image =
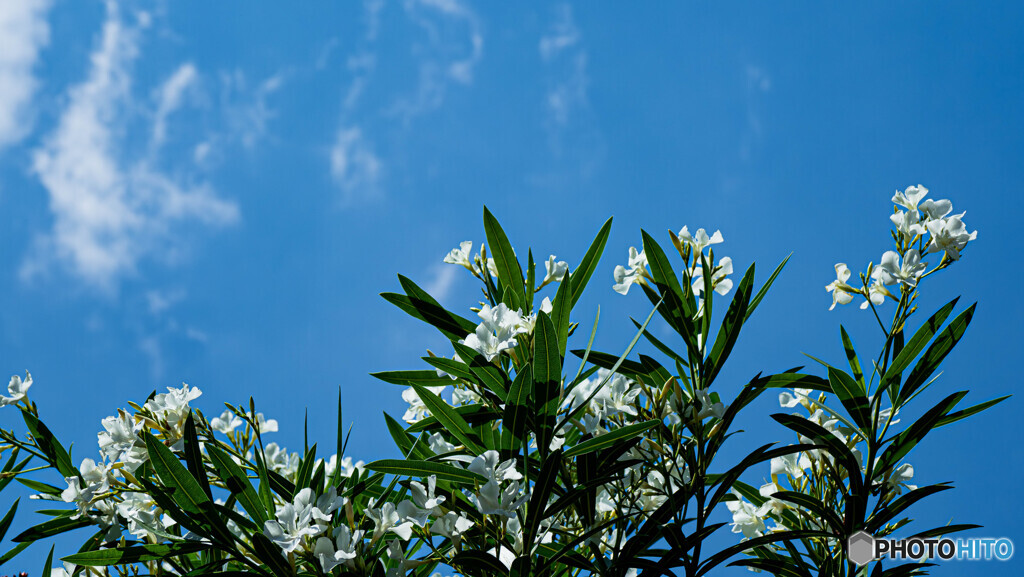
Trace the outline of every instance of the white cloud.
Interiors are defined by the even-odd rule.
[[[195,86],[198,80],[198,73],[193,63],[186,63],[181,65],[175,73],[163,83],[157,94],[158,104],[154,117],[151,141],[152,148],[159,148],[166,139],[166,121],[170,114],[180,107],[186,91]]]
[[[32,96],[39,84],[33,72],[40,52],[49,43],[50,33],[46,19],[52,0],[6,0],[0,3],[0,149],[17,142],[29,132],[30,126]]]
[[[263,80],[253,89],[248,89],[249,81],[244,72],[237,70],[232,73],[222,75],[223,90],[223,107],[228,117],[231,133],[237,136],[245,148],[251,149],[266,136],[269,122],[276,114],[269,104],[269,98],[283,87],[285,76],[284,72],[279,72]]]
[[[345,201],[349,202],[375,196],[379,191],[379,181],[381,177],[381,162],[363,136],[359,127],[343,127],[339,131],[331,152],[330,161],[332,177],[343,192]]]
[[[484,43],[481,24],[474,12],[456,0],[405,0],[405,10],[410,19],[427,34],[427,44],[414,46],[414,52],[419,59],[418,85],[413,94],[399,99],[391,108],[390,114],[401,117],[406,124],[413,118],[440,107],[443,102],[449,79],[467,86],[472,83],[474,70],[482,59]]]
[[[542,37],[539,43],[539,50],[543,61],[550,61],[566,49],[576,45],[581,39],[580,33],[573,20],[571,6],[566,4],[558,7],[558,14],[548,33]]]
[[[458,278],[458,274],[464,270],[460,267],[449,264],[441,263],[434,265],[432,271],[434,276],[432,280],[425,285],[424,290],[438,301],[443,301],[448,297]]]
[[[34,155],[33,169],[47,191],[53,219],[52,230],[38,238],[35,250],[22,267],[22,278],[29,278],[57,264],[93,288],[112,293],[122,277],[134,273],[139,262],[148,257],[174,258],[185,248],[178,230],[188,224],[226,225],[239,220],[237,205],[222,199],[205,183],[191,183],[158,169],[152,156],[120,144],[129,127],[124,112],[133,110],[131,66],[139,53],[140,32],[150,24],[146,13],[138,13],[133,24],[124,21],[117,3],[112,0],[106,3],[107,14],[98,44],[91,56],[87,79],[71,88],[57,126]]]

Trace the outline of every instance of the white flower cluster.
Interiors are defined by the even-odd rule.
[[[825,450],[815,449],[773,458],[770,463],[771,479],[760,487],[759,492],[764,501],[758,506],[746,501],[738,491],[733,491],[736,500],[726,503],[733,517],[733,533],[743,533],[745,539],[760,536],[769,531],[781,531],[795,528],[786,526],[786,513],[796,505],[773,497],[778,491],[787,490],[813,495],[820,489],[816,486],[826,477],[825,471],[834,467],[834,458]],[[860,445],[866,442],[859,430],[842,420],[825,406],[826,398],[824,392],[813,396],[814,390],[797,388],[779,394],[779,403],[782,408],[802,407],[808,414],[795,413],[828,431],[849,448],[863,473],[866,469]],[[903,490],[914,490],[917,486],[908,484],[914,473],[912,465],[905,463],[894,469],[884,482],[889,497],[900,495]],[[879,423],[897,424],[900,420],[891,418],[892,408],[879,411]],[[819,523],[810,520],[813,516],[790,516],[789,519],[798,519],[809,526],[805,528],[824,529]],[[801,444],[812,444],[812,440],[801,435],[797,437]]]
[[[833,300],[830,311],[838,304],[849,304],[857,294],[866,298],[859,308],[863,309],[883,304],[886,297],[900,300],[888,288],[896,284],[904,292],[912,292],[922,278],[959,260],[962,252],[969,242],[976,239],[978,231],[968,232],[963,220],[966,213],[951,215],[953,209],[951,201],[926,199],[928,188],[918,185],[909,187],[903,192],[897,191],[891,199],[896,208],[890,219],[895,228],[893,235],[897,250],[885,251],[878,266],[869,265],[867,273],[861,276],[863,287],[858,289],[848,283],[852,273],[845,263],[837,263],[835,267],[836,279],[825,287],[832,295]],[[928,263],[922,260],[922,255],[941,252],[940,264],[928,271]]]
[[[717,230],[710,236],[703,227],[692,234],[685,225],[678,233],[673,233],[673,242],[686,264],[686,268],[683,272],[685,278],[689,279],[693,293],[698,299],[698,317],[702,316],[705,285],[702,257],[708,264],[712,291],[725,296],[733,287],[733,281],[727,276],[733,273],[733,263],[730,257],[716,259],[711,246],[725,242],[721,232]],[[627,266],[617,265],[613,272],[615,283],[612,288],[624,296],[633,284],[646,284],[654,281],[648,269],[649,264],[645,251],[639,251],[634,247],[630,247]]]

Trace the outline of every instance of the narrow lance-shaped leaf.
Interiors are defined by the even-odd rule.
[[[510,289],[517,298],[519,303],[525,303],[527,299],[525,294],[523,273],[519,263],[515,256],[511,245],[504,231],[492,213],[485,206],[484,211],[484,226],[488,244],[492,252],[499,279],[506,289]]]
[[[436,461],[407,460],[393,459],[381,459],[365,465],[366,470],[405,477],[420,478],[426,478],[432,475],[436,476],[438,480],[448,481],[466,484],[485,483],[487,479],[474,472]]]
[[[605,247],[609,235],[612,222],[612,218],[609,218],[602,226],[594,240],[581,260],[579,266],[570,274],[573,280],[572,285],[572,292],[571,305],[574,307],[579,300],[592,275],[596,268]]]
[[[414,384],[412,387],[431,414],[441,422],[450,433],[454,436],[475,455],[481,454],[484,450],[475,438],[469,425],[454,409],[429,389]]]
[[[611,431],[578,444],[565,451],[564,456],[568,458],[577,456],[592,452],[609,448],[623,441],[631,439],[657,426],[662,421],[656,420],[651,420],[630,425],[615,429]]]

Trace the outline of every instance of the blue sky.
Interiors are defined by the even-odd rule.
[[[25,1],[0,5],[0,262],[8,274],[0,287],[0,369],[34,374],[33,398],[60,439],[76,444],[76,460],[92,455],[100,420],[131,401],[185,381],[204,390],[198,405],[208,413],[249,398],[283,425],[278,441],[299,448],[306,409],[311,437],[333,443],[337,389],[341,387],[347,420],[355,424],[350,453],[367,461],[391,454],[380,411],[402,414],[400,390],[366,376],[371,371],[421,367],[425,349],[449,352],[440,336],[387,304],[377,293],[398,290],[397,272],[411,277],[464,315],[477,301],[473,279],[440,259],[462,240],[482,241],[481,211],[485,204],[499,217],[520,253],[554,254],[575,266],[604,219],[616,217],[605,257],[576,313],[586,327],[600,303],[599,347],[616,353],[631,339],[629,316],[647,316],[646,300],[636,293],[623,298],[611,291],[611,271],[640,240],[641,227],[664,239],[666,229],[720,228],[737,268],[756,261],[762,277],[792,251],[790,264],[754,317],[720,382],[726,397],[757,371],[777,371],[808,362],[801,352],[840,361],[839,322],[865,352],[881,345],[872,319],[854,306],[827,311],[835,261],[860,269],[886,251],[892,191],[920,183],[952,202],[978,236],[961,262],[928,284],[921,305],[926,314],[956,295],[980,304],[973,325],[947,363],[931,398],[964,388],[975,402],[1016,391],[1021,318],[1017,188],[1024,179],[1024,46],[1018,32],[1024,8],[1016,4],[865,3],[853,9],[804,5],[471,4],[460,0],[272,3]],[[1013,399],[979,418],[938,431],[911,457],[919,484],[955,480],[958,489],[932,498],[918,513],[929,522],[978,522],[987,526],[976,534],[1018,538],[1023,468]],[[736,455],[765,436],[791,441],[766,415],[779,409],[770,394],[751,410],[749,432],[736,440]],[[1014,562],[970,567],[991,574],[1014,574]],[[24,557],[35,568],[46,552],[34,546]],[[13,427],[15,414],[3,412],[0,424]]]

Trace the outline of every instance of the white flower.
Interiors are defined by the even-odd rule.
[[[837,304],[845,305],[852,301],[853,295],[850,291],[854,289],[845,283],[852,274],[845,263],[836,263],[835,270],[837,279],[825,287],[827,291],[832,293],[833,301],[832,305],[829,310],[833,310]]]
[[[267,467],[272,470],[286,477],[293,477],[297,471],[301,457],[296,453],[290,453],[284,448],[279,446],[277,443],[272,442],[264,445],[264,459]]]
[[[51,570],[51,577],[71,577],[74,572],[76,568],[76,565],[71,563],[66,562],[62,562],[63,567],[53,567]]]
[[[771,497],[781,489],[774,482],[762,485],[759,490],[759,494],[767,499],[756,511],[757,516],[764,517],[770,513],[778,515],[782,513],[788,506],[787,502]]]
[[[920,185],[908,187],[903,193],[897,191],[892,198],[892,202],[910,211],[917,211],[919,203],[928,194],[928,189]]]
[[[917,489],[917,486],[906,483],[913,478],[914,472],[913,466],[908,463],[905,463],[893,471],[891,477],[886,480],[886,485],[889,490],[894,491],[896,495],[900,495],[904,489],[911,491]]]
[[[779,398],[780,406],[784,408],[791,408],[801,404],[809,408],[811,402],[809,396],[813,390],[811,389],[794,388],[792,395],[788,391],[784,391],[779,394]]]
[[[428,440],[430,450],[436,455],[440,455],[452,452],[456,450],[456,445],[448,442],[441,433],[433,433]]]
[[[431,533],[443,536],[451,539],[454,543],[458,543],[463,534],[473,527],[474,523],[464,513],[460,515],[454,512],[450,511],[435,520],[431,526]]]
[[[403,400],[409,404],[409,407],[403,416],[403,420],[409,423],[415,423],[431,415],[416,391],[411,386],[403,390],[402,395]]]
[[[872,304],[879,306],[883,304],[886,296],[890,294],[888,290],[886,289],[885,284],[880,278],[875,278],[868,290],[868,297],[860,306],[861,310],[866,309]]]
[[[183,386],[179,389],[168,387],[168,393],[156,395],[145,404],[145,408],[153,413],[156,419],[167,426],[165,434],[173,449],[180,450],[183,443],[183,425],[191,411],[189,402],[199,397],[202,393],[200,389],[191,387],[183,382]]]
[[[361,473],[363,469],[364,461],[353,462],[352,456],[342,458],[340,466],[339,476],[349,478],[355,473]],[[325,477],[329,479],[333,477],[337,463],[337,455],[332,455],[329,460],[325,463]]]
[[[696,398],[699,402],[700,408],[696,418],[701,421],[710,416],[713,416],[720,419],[725,415],[725,405],[721,402],[713,402],[706,389],[699,389],[695,391]]]
[[[363,537],[363,531],[351,531],[348,526],[342,525],[334,531],[335,540],[332,542],[328,537],[318,537],[313,552],[320,562],[322,570],[326,573],[330,573],[334,567],[344,564],[356,557],[356,549]]]
[[[732,530],[735,534],[742,532],[746,539],[761,536],[766,527],[757,510],[751,503],[744,501],[741,495],[737,491],[732,490],[736,500],[727,502],[727,506],[733,517]]]
[[[123,410],[119,410],[118,415],[104,418],[101,423],[105,431],[97,433],[100,452],[112,463],[122,463],[129,472],[134,472],[140,464],[148,460],[148,452],[143,441],[137,436],[143,425],[136,423],[132,415]]]
[[[296,494],[292,503],[287,503],[277,508],[275,520],[266,521],[264,527],[264,534],[285,552],[289,553],[296,550],[305,536],[314,537],[323,532],[325,525],[321,522],[326,515],[313,504],[313,494],[311,489],[305,488]]]
[[[912,287],[916,286],[917,282],[928,267],[925,263],[921,263],[919,252],[915,249],[910,249],[905,253],[901,266],[899,254],[894,251],[888,251],[883,254],[880,265],[872,271],[872,276],[885,284],[899,283]]]
[[[925,234],[926,230],[924,224],[920,222],[920,218],[917,211],[899,211],[890,216],[891,221],[904,239],[911,240],[917,236]]]
[[[489,450],[474,458],[468,467],[469,470],[494,481],[510,481],[522,479],[522,475],[515,469],[515,459],[510,459],[500,463],[499,464],[500,456],[496,450]]]
[[[724,240],[721,232],[717,230],[709,237],[705,229],[701,228],[697,230],[695,234],[691,235],[685,225],[677,235],[677,239],[680,244],[685,243],[690,246],[694,254],[696,260],[699,264],[699,254],[703,252],[704,248],[714,244],[722,243]]]
[[[278,431],[278,422],[273,419],[265,419],[264,414],[262,413],[256,413],[256,419],[257,425],[261,434]]]
[[[148,494],[137,492],[122,493],[124,500],[116,505],[117,513],[128,521],[128,531],[140,539],[145,539],[155,530],[163,530],[165,527],[161,520],[162,511],[156,508],[156,503]]]
[[[542,284],[545,285],[554,281],[561,282],[568,271],[568,263],[564,261],[555,262],[555,255],[550,255],[549,259],[545,262],[546,274]]]
[[[223,412],[221,416],[215,418],[210,421],[210,425],[213,430],[224,434],[228,434],[234,431],[238,427],[245,423],[234,411],[228,409]]]
[[[519,495],[520,489],[518,481],[512,481],[502,490],[499,483],[496,479],[491,479],[480,488],[476,496],[478,510],[483,514],[490,514],[504,516],[510,518],[516,516],[516,512],[528,499],[529,495]]]
[[[365,514],[374,522],[375,526],[372,541],[376,541],[387,532],[392,532],[399,536],[402,540],[407,540],[411,537],[413,524],[399,515],[394,504],[390,502],[386,502],[379,508],[370,508],[366,509]]]
[[[533,314],[523,317],[520,326],[520,332],[527,333],[532,333],[535,327],[537,316],[537,314]],[[549,298],[545,296],[540,305],[540,311],[550,315],[553,310],[553,305]]]
[[[930,221],[927,226],[931,236],[931,242],[928,248],[928,252],[943,251],[947,257],[954,261],[959,260],[961,252],[968,242],[976,239],[977,231],[968,233],[966,227],[961,219],[963,215]]]
[[[779,475],[786,475],[795,480],[802,478],[805,474],[805,470],[812,466],[812,462],[806,454],[802,453],[793,453],[773,458],[770,463],[771,469],[771,475],[774,480]]]
[[[0,407],[17,403],[17,402],[26,397],[27,392],[33,383],[31,375],[26,370],[26,377],[23,381],[20,376],[16,375],[12,376],[8,386],[8,391],[11,397],[0,396]]]
[[[733,272],[733,264],[730,257],[723,257],[718,262],[717,266],[711,265],[713,272],[711,277],[712,281],[712,289],[720,295],[726,295],[733,286],[733,281],[725,277]],[[704,288],[703,271],[703,267],[698,264],[694,267],[692,289],[695,294],[702,295]]]
[[[934,220],[941,219],[949,214],[952,210],[952,203],[948,200],[941,200],[935,201],[930,199],[923,202],[919,205],[919,210],[927,220]]]
[[[648,263],[644,251],[637,252],[636,247],[630,247],[629,252],[628,269],[620,265],[616,266],[613,272],[615,283],[612,288],[621,294],[626,295],[631,285],[642,281]]]
[[[79,470],[81,477],[76,476],[64,478],[69,486],[60,494],[64,502],[77,504],[78,512],[71,518],[76,519],[87,513],[94,504],[98,495],[105,493],[110,490],[110,466],[102,462],[97,464],[93,459],[85,458],[81,463]]]
[[[427,478],[427,487],[416,481],[410,481],[410,490],[412,498],[418,506],[424,509],[432,511],[436,510],[440,505],[446,501],[446,496],[435,496],[436,484],[436,476],[432,475]]]
[[[501,352],[517,346],[515,336],[523,331],[523,318],[519,311],[510,310],[503,302],[496,307],[484,305],[478,315],[483,321],[476,329],[475,333],[468,335],[462,343],[482,354],[489,362]]]
[[[444,263],[460,265],[468,269],[473,270],[473,263],[471,257],[472,241],[463,241],[458,248],[453,249],[443,260]]]

